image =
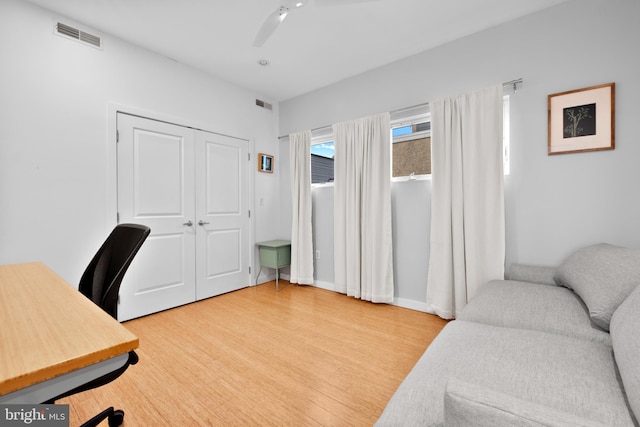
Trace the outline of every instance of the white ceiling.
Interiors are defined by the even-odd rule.
[[[252,46],[255,35],[264,21],[284,0],[27,0],[101,32],[110,34],[241,86],[255,91],[273,101],[283,101],[369,70],[499,24],[568,0],[317,0],[291,12],[268,41],[260,48]],[[258,65],[259,59],[267,59],[270,64],[264,67]],[[334,4],[322,6],[322,2]]]

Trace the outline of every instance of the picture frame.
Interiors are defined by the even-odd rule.
[[[607,150],[613,150],[615,146],[615,82],[548,95],[548,155]]]
[[[274,160],[274,156],[262,153],[258,153],[258,171],[266,173],[273,173]]]

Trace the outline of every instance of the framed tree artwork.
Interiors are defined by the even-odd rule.
[[[548,95],[548,155],[605,150],[611,150],[615,148],[615,82],[576,90]]]

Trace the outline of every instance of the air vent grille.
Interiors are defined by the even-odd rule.
[[[69,25],[57,21],[56,25],[55,32],[60,35],[71,38],[90,45],[101,49],[101,37],[85,32]]]
[[[270,110],[273,108],[271,104],[261,100],[257,99],[256,100],[256,105],[263,108]]]

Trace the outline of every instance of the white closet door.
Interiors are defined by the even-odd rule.
[[[197,249],[196,253],[197,299],[203,299],[249,286],[250,282],[249,266],[250,228],[248,172],[249,168],[248,141],[212,133],[198,131],[196,135],[196,205]]]
[[[120,290],[119,320],[125,320],[195,301],[195,242],[196,236],[194,178],[194,131],[188,128],[119,113],[117,117],[119,140],[117,145],[118,159],[118,211],[120,224],[129,222],[144,224],[151,228],[151,233],[139,252],[126,275]]]

